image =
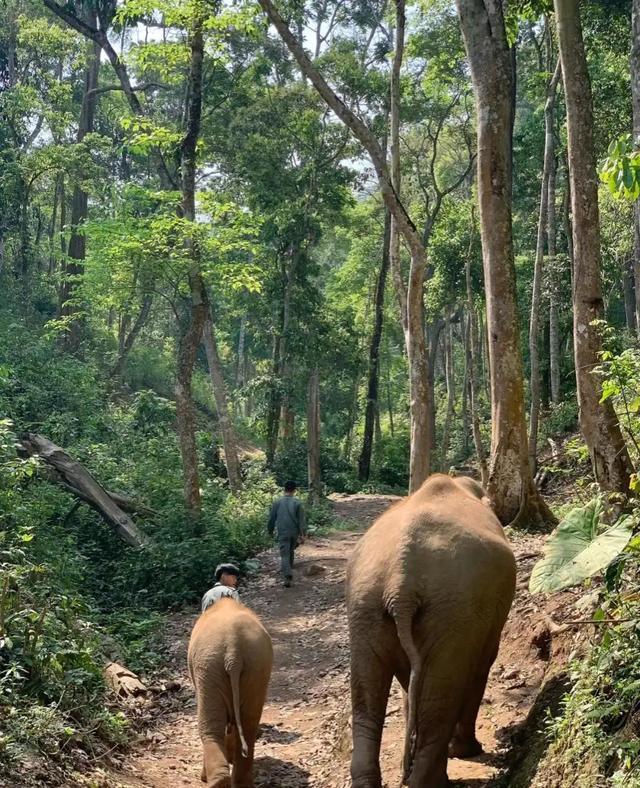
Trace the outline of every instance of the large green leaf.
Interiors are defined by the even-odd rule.
[[[622,517],[612,526],[605,528],[600,522],[602,511],[602,503],[597,499],[590,502],[585,506],[572,510],[548,539],[545,549],[545,556],[535,565],[530,579],[529,588],[532,593],[554,592],[577,584],[605,569],[626,547],[631,537],[633,524],[631,517]]]

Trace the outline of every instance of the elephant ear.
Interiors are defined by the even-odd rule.
[[[633,523],[631,516],[623,516],[613,525],[609,527],[601,523],[602,505],[600,499],[594,499],[585,506],[572,510],[551,535],[546,543],[544,557],[535,565],[530,579],[529,588],[531,593],[548,593],[558,591],[580,583],[602,571],[624,551],[632,535]]]

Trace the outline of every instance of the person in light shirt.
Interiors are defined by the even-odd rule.
[[[203,613],[212,605],[220,599],[226,597],[232,598],[236,601],[240,602],[237,586],[240,574],[238,567],[229,563],[222,563],[216,569],[215,574],[216,584],[203,595],[201,607]]]

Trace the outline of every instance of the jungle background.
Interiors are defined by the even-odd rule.
[[[320,0],[226,4],[217,0],[1,0],[0,9],[0,771],[13,786],[26,763],[54,764],[47,784],[76,785],[70,775],[129,747],[140,731],[134,715],[114,702],[102,670],[110,658],[150,677],[163,666],[162,630],[210,586],[217,561],[234,559],[250,576],[261,572],[256,556],[269,547],[265,513],[284,480],[295,479],[307,501],[311,537],[354,526],[335,506],[342,496],[406,495],[432,471],[473,474],[487,484],[498,514],[514,539],[549,534],[560,519],[580,532],[581,548],[568,547],[563,566],[589,545],[597,557],[582,574],[531,584],[538,594],[587,583],[592,600],[576,663],[569,652],[562,665],[569,692],[542,725],[557,785],[640,785],[640,624],[638,613],[637,467],[640,460],[640,151],[640,3],[636,0],[491,0],[495,62],[509,67],[508,94],[483,79],[473,15],[484,2],[442,0]],[[510,170],[500,187],[511,224],[497,264],[477,157],[483,130],[476,109],[484,101],[508,108],[509,122],[499,134]],[[567,75],[582,68],[563,36],[580,19],[591,91],[578,95]],[[581,208],[598,189],[590,222]],[[591,361],[581,355],[587,333]]]

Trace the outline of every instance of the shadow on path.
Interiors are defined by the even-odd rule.
[[[256,788],[307,788],[310,784],[310,773],[291,762],[267,756],[257,758],[254,764],[254,775]]]

